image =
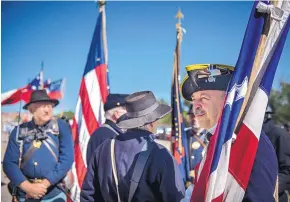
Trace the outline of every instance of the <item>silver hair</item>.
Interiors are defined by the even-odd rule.
[[[112,120],[112,117],[114,113],[118,110],[122,110],[127,109],[125,107],[121,106],[120,107],[116,107],[112,109],[106,111],[105,114],[105,118],[109,120]]]

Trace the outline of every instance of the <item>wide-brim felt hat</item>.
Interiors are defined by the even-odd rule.
[[[125,105],[127,113],[126,113],[120,117],[117,121],[117,126],[122,129],[130,129],[140,127],[145,125],[156,121],[162,118],[171,112],[171,107],[167,105],[163,104],[160,104],[156,99],[154,95],[151,91],[140,91],[142,92],[137,92],[132,94],[127,97],[125,101]]]
[[[50,99],[50,98],[47,93],[46,90],[35,90],[37,91],[33,91],[31,95],[30,100],[26,105],[22,108],[27,110],[29,105],[33,103],[42,102],[49,102],[55,105],[54,106],[54,107],[58,105],[59,103],[60,102],[56,99]]]
[[[234,67],[232,66],[220,64],[193,64],[195,65],[190,65],[186,66],[187,75],[186,75],[181,84],[181,93],[184,99],[189,100],[187,101],[192,101],[191,97],[193,93],[200,91],[209,90],[220,90],[225,91],[231,78],[232,74],[234,70]]]

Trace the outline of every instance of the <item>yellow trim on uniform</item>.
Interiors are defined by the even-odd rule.
[[[187,74],[181,83],[180,87],[181,93],[182,98],[188,101],[191,101],[189,100],[188,100],[183,96],[182,89],[185,82],[189,77]]]
[[[181,83],[180,88],[181,86],[181,90],[185,82],[189,77],[190,76],[186,75]]]
[[[208,68],[211,65],[215,65],[221,68],[228,69],[232,71],[234,71],[234,67],[232,66],[221,64],[194,64],[192,65],[188,65],[185,67],[186,71],[199,70]]]

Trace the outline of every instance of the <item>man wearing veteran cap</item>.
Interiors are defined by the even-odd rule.
[[[74,159],[73,154],[73,144],[71,131],[67,123],[60,119],[53,118],[53,108],[60,102],[54,99],[50,99],[45,90],[37,90],[32,93],[30,100],[23,108],[33,114],[33,119],[18,126],[11,133],[3,163],[3,170],[10,180],[9,188],[14,198],[22,202],[37,201],[56,202],[66,202],[66,196],[61,186],[60,186],[72,165]]]
[[[127,94],[109,94],[106,101],[104,105],[105,116],[106,120],[105,122],[102,126],[95,130],[95,131],[90,138],[87,149],[87,164],[88,166],[91,157],[96,148],[106,140],[111,139],[120,134],[124,132],[116,125],[116,123],[117,119],[121,116],[126,113],[126,110],[124,106],[125,104],[125,98],[129,95]]]
[[[202,157],[202,154],[206,146],[204,141],[205,135],[202,131],[202,129],[198,130],[199,126],[197,126],[195,116],[193,112],[193,105],[191,104],[187,113],[189,116],[191,124],[191,127],[187,128],[186,130],[187,138],[189,143],[190,163],[190,167],[191,173],[190,171],[191,176],[194,176],[193,172],[197,164],[201,161]]]
[[[81,198],[81,202],[104,201],[153,201],[178,202],[184,197],[184,186],[182,177],[174,159],[166,148],[153,141],[153,132],[156,126],[156,121],[160,119],[172,111],[168,105],[159,104],[152,92],[148,91],[144,91],[131,94],[126,99],[125,105],[128,112],[118,119],[117,124],[118,128],[127,129],[126,133],[120,135],[111,140],[107,140],[97,148],[90,162],[86,176],[82,187]]]
[[[216,126],[220,117],[224,105],[225,93],[232,74],[234,70],[234,67],[217,64],[200,64],[196,65],[190,65],[186,67],[188,76],[186,76],[181,85],[183,97],[188,101],[192,101],[194,114],[199,126],[207,130],[207,137],[210,142],[210,137],[214,134]],[[258,148],[255,159],[249,182],[243,201],[262,202],[275,201],[274,194],[278,169],[276,155],[271,143],[264,133],[262,131],[260,138]]]

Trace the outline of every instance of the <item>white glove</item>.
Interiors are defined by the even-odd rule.
[[[193,190],[194,186],[192,183],[186,190],[185,194],[185,198],[181,199],[181,201],[179,202],[190,202],[191,197]]]

